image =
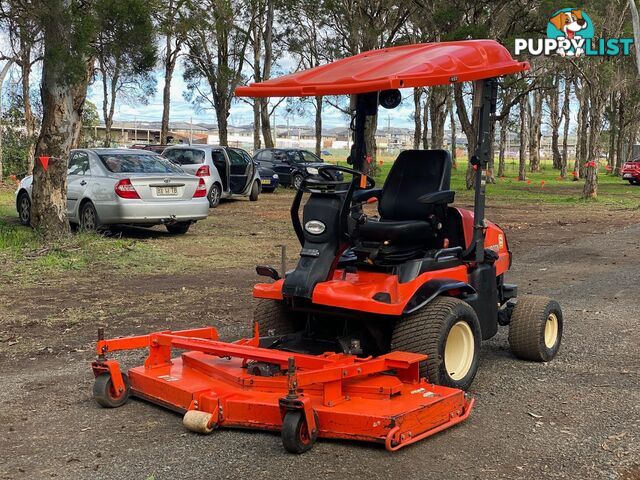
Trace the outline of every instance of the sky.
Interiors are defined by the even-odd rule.
[[[194,123],[216,123],[216,117],[213,109],[199,110],[184,98],[183,94],[187,89],[183,77],[182,64],[176,67],[171,86],[171,96],[170,121],[182,121],[189,122],[192,117]],[[118,121],[160,121],[162,116],[162,92],[164,81],[162,72],[158,71],[155,75],[157,82],[156,92],[146,105],[133,103],[127,104],[122,101],[117,102],[114,119]],[[404,89],[403,94],[404,99],[401,105],[390,114],[392,126],[413,128],[413,121],[411,116],[413,112],[413,101],[411,97],[411,90]],[[253,120],[252,106],[240,100],[236,100],[232,105],[229,123],[233,125],[251,124]],[[326,104],[323,109],[323,121],[324,127],[347,127],[349,122],[339,110]],[[88,99],[96,105],[102,119],[102,85],[97,81],[89,88]],[[290,114],[288,118],[290,125],[313,125],[314,120],[311,107],[307,116],[298,116]],[[278,125],[285,125],[287,122],[285,105],[283,101],[276,109],[276,118]],[[388,122],[386,111],[381,110],[379,121],[380,126],[386,126]]]

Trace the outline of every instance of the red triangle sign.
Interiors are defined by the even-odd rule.
[[[50,158],[49,156],[40,156],[39,159],[41,163],[44,170],[47,171]]]

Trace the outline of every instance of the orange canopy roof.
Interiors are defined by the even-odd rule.
[[[494,40],[468,40],[451,42],[416,44],[369,51],[314,68],[247,86],[238,87],[235,92],[237,96],[254,97],[282,97],[317,96],[362,93],[398,88],[430,86],[483,79],[521,72],[529,69],[529,63],[514,60],[507,49]]]

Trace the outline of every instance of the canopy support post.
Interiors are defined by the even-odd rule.
[[[491,78],[474,82],[475,91],[474,104],[480,108],[479,118],[478,139],[475,153],[470,160],[471,165],[476,169],[475,180],[474,223],[474,233],[473,240],[468,253],[474,253],[476,263],[483,263],[485,259],[484,240],[486,227],[485,218],[486,176],[486,170],[489,162],[492,149],[490,134],[491,115],[495,113],[497,98],[497,82],[496,78]]]

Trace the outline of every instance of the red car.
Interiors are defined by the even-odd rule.
[[[628,180],[630,184],[634,184],[636,185],[640,184],[640,158],[636,158],[631,161],[625,162],[622,168],[622,177],[624,180]]]

